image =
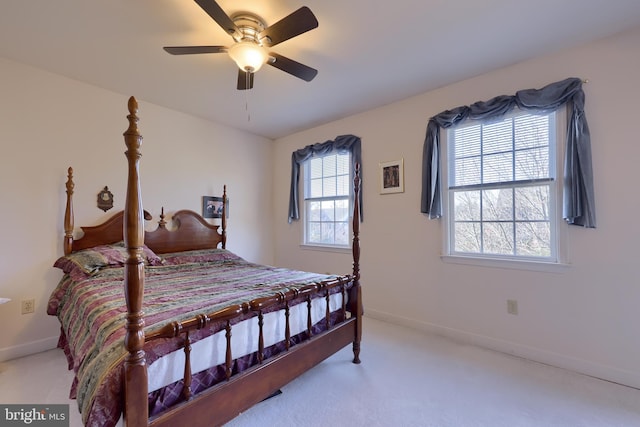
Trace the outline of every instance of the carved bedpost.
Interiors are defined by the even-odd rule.
[[[73,170],[70,166],[68,169],[68,178],[66,182],[66,206],[64,220],[64,255],[69,255],[72,251],[74,223],[73,202],[72,200],[74,191]]]
[[[222,243],[222,248],[225,249],[226,247],[226,240],[227,236],[226,233],[226,229],[227,211],[226,213],[227,205],[227,200],[226,185],[223,186],[222,207],[222,214],[221,223],[222,233],[221,231],[222,238],[221,245]]]
[[[127,150],[125,153],[128,160],[128,177],[126,199],[124,213],[123,235],[129,256],[125,264],[124,288],[128,312],[126,326],[125,346],[128,352],[124,362],[126,403],[125,410],[125,422],[127,426],[148,426],[148,383],[145,353],[143,347],[145,341],[144,326],[144,314],[142,309],[145,273],[142,252],[144,241],[144,222],[139,173],[139,163],[141,156],[141,150],[142,138],[137,127],[138,117],[137,118],[138,105],[135,97],[130,97],[128,104],[129,116],[128,114],[129,126],[124,135]]]
[[[354,187],[354,200],[353,223],[352,222],[353,232],[352,250],[353,256],[353,273],[354,281],[350,296],[351,306],[350,312],[356,317],[356,331],[353,344],[353,350],[354,356],[353,363],[360,364],[360,345],[362,333],[362,319],[363,311],[362,296],[360,284],[360,268],[359,264],[360,254],[359,233],[360,221],[359,195],[361,190],[360,186],[361,182],[360,175],[360,163],[355,164]]]

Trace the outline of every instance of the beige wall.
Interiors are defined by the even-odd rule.
[[[640,334],[639,325],[640,283],[637,267],[640,250],[640,228],[635,218],[640,209],[637,185],[640,146],[637,128],[640,94],[637,78],[640,67],[640,29],[572,50],[521,63],[387,106],[276,140],[274,178],[276,249],[276,263],[284,266],[322,271],[348,271],[351,256],[300,249],[301,225],[286,223],[291,152],[312,143],[324,141],[349,132],[363,138],[364,220],[361,230],[362,252],[362,278],[366,315],[432,331],[611,380],[640,387]],[[429,220],[419,212],[422,146],[428,118],[444,110],[527,88],[537,87],[572,76],[590,80],[585,87],[587,116],[592,135],[598,226],[597,230],[568,227],[570,268],[557,272],[531,271],[443,263],[441,259],[442,222]],[[378,195],[378,163],[402,158],[405,163],[405,193]],[[506,313],[506,299],[518,299],[520,315],[514,316]],[[367,351],[365,329],[363,361]]]
[[[200,196],[218,194],[223,183],[228,184],[231,203],[228,247],[251,260],[320,272],[347,272],[351,266],[351,255],[300,249],[300,223],[286,223],[291,151],[350,132],[363,138],[364,207],[362,230],[362,272],[366,314],[422,329],[430,330],[507,352],[640,387],[640,341],[637,327],[640,297],[636,262],[640,230],[634,218],[639,209],[637,163],[640,153],[636,125],[640,90],[635,83],[640,65],[640,29],[593,44],[522,63],[278,140],[275,144],[267,140],[140,101],[140,127],[144,140],[141,168],[145,208],[156,214],[163,205],[168,213],[183,207],[200,210]],[[570,267],[562,272],[539,272],[447,264],[440,261],[442,222],[428,220],[419,212],[422,145],[427,119],[443,110],[525,88],[541,86],[570,76],[590,79],[585,88],[587,114],[592,133],[596,195],[599,227],[594,230],[568,228]],[[57,338],[57,320],[44,313],[47,297],[62,274],[50,266],[60,254],[66,167],[74,166],[76,177],[76,224],[93,224],[107,216],[95,207],[95,195],[107,184],[116,197],[116,208],[123,208],[125,163],[122,133],[126,128],[126,95],[118,94],[0,59],[0,195],[2,202],[0,218],[5,228],[0,246],[0,296],[14,299],[0,308],[0,360],[53,347]],[[378,195],[377,163],[401,158],[405,161],[405,193]],[[36,298],[36,314],[20,315],[20,299]],[[520,312],[518,317],[506,314],[506,299],[518,299]],[[366,329],[362,357],[366,359]],[[246,165],[240,174],[236,165]]]
[[[62,245],[66,171],[70,165],[74,168],[76,185],[74,198],[76,225],[93,225],[124,207],[127,174],[123,133],[127,128],[127,101],[128,95],[114,93],[12,62],[0,59],[0,198],[2,205],[0,216],[4,228],[0,242],[0,297],[9,297],[13,301],[0,306],[0,361],[54,347],[57,341],[59,327],[57,319],[45,313],[48,297],[62,274],[51,266],[62,253]],[[228,248],[253,261],[272,263],[272,232],[262,225],[271,223],[271,174],[272,141],[147,103],[140,99],[139,128],[144,138],[140,165],[144,208],[157,217],[163,205],[167,216],[179,209],[187,208],[200,212],[202,195],[221,195],[223,184],[227,185],[230,202],[230,211]],[[97,193],[107,185],[115,197],[115,208],[105,214],[95,206]],[[20,315],[20,300],[35,298],[36,313]]]

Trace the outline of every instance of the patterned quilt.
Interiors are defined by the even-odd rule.
[[[74,370],[75,378],[70,397],[77,399],[85,425],[108,426],[116,423],[122,409],[122,364],[127,353],[124,346],[125,326],[127,312],[124,296],[124,268],[120,265],[109,265],[78,273],[76,264],[72,269],[64,268],[65,274],[49,299],[48,313],[57,316],[61,324],[60,347],[64,349],[69,362],[69,368]],[[330,276],[251,263],[224,249],[162,255],[163,259],[146,267],[143,310],[145,314],[145,331],[148,333],[158,329],[170,321],[182,321],[199,314],[214,312],[232,304],[237,304],[282,292],[326,279]],[[158,350],[148,348],[147,353],[156,357],[163,355]],[[56,267],[69,260],[64,257],[56,263]]]

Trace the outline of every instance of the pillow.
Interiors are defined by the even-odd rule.
[[[242,260],[242,258],[235,254],[225,249],[220,249],[216,248],[214,249],[207,249],[186,251],[169,253],[162,254],[163,264],[166,265],[174,265],[190,263],[212,262],[216,262],[236,260]]]
[[[123,242],[110,245],[101,245],[81,250],[65,256],[61,257],[54,263],[54,267],[59,268],[65,273],[74,275],[81,271],[85,276],[94,274],[102,268],[113,266],[123,266],[128,256],[127,250]],[[160,265],[163,260],[147,247],[143,245],[143,257],[147,265]]]
[[[157,255],[149,248],[145,245],[143,245],[143,256],[144,260],[147,265],[162,265],[162,258]],[[128,258],[128,253],[124,242],[122,241],[110,246],[112,246],[116,248],[122,255],[123,260],[121,265],[124,265],[124,261]]]

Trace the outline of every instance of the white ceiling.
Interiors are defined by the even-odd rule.
[[[260,15],[269,26],[305,4],[313,11],[319,22],[318,28],[275,46],[270,50],[317,69],[318,77],[308,83],[267,65],[256,74],[254,90],[236,91],[237,68],[227,54],[172,56],[163,51],[162,46],[195,45],[231,45],[232,39],[192,0],[3,0],[0,9],[0,56],[40,68],[100,87],[237,128],[273,139],[389,103],[540,55],[602,38],[640,25],[640,0],[307,0],[217,0],[227,14],[245,11]]]

